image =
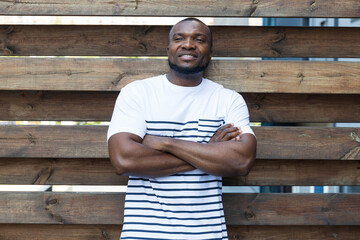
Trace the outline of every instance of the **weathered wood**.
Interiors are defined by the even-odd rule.
[[[17,184],[24,185],[28,184],[63,185],[126,185],[129,177],[116,175],[114,169],[111,165],[109,159],[0,159],[0,184]],[[223,178],[223,186],[267,186],[271,185],[294,186],[305,186],[322,185],[329,186],[333,185],[337,186],[342,185],[360,185],[359,172],[360,165],[359,161],[346,161],[308,160],[256,160],[255,164],[248,176],[244,177],[233,177]]]
[[[2,44],[0,50],[0,54],[6,56],[86,56],[165,56],[170,27],[166,26],[94,26],[60,25],[51,26],[47,25],[32,26],[28,25],[17,25],[15,26],[0,26],[0,33]],[[245,57],[360,57],[360,29],[348,27],[327,28],[317,27],[278,27],[217,26],[212,27],[214,39],[214,56]]]
[[[126,176],[119,176],[115,173],[114,169],[110,163],[109,159],[0,159],[0,184],[22,184],[59,185],[127,185],[128,177]]]
[[[360,228],[357,226],[227,226],[229,239],[233,239],[250,240],[294,240],[323,240],[336,239],[357,240],[360,235]]]
[[[0,157],[17,158],[108,158],[108,151],[106,141],[107,126],[0,126]],[[322,128],[300,127],[254,127],[258,142],[257,159],[308,159],[331,160],[360,160],[360,128]]]
[[[342,0],[341,2],[334,0],[318,0],[314,1],[280,0],[261,1],[243,0],[208,1],[204,0],[176,1],[167,0],[145,1],[106,1],[102,0],[94,2],[83,0],[77,1],[76,3],[70,0],[59,2],[32,0],[26,1],[0,1],[0,12],[4,15],[88,15],[123,16],[183,16],[236,17],[346,17],[351,18],[360,16],[358,9],[360,8],[359,2],[355,0]]]
[[[168,71],[167,59],[106,58],[30,58],[24,57],[16,58],[6,57],[0,59],[0,90],[44,90],[91,91],[118,91],[127,84],[133,81],[163,74]],[[255,61],[233,60],[213,60],[206,73],[206,77],[229,88],[242,93],[302,93],[360,94],[360,62],[320,62],[298,61]]]
[[[360,194],[224,194],[223,200],[226,222],[230,225],[322,225],[360,225]],[[0,195],[0,223],[39,224],[122,224],[123,213],[124,193],[119,193],[113,194],[69,193],[34,192],[2,192]]]
[[[111,117],[118,92],[79,92],[57,91],[0,91],[0,119],[7,121],[26,121],[31,120],[38,121],[43,120],[64,121],[68,120],[73,121],[109,121]],[[319,123],[323,122],[327,123],[334,122],[357,122],[360,118],[360,99],[359,95],[327,94],[271,94],[241,93],[247,103],[250,114],[250,120],[253,122],[314,122]]]
[[[54,225],[48,224],[44,225],[36,224],[27,225],[13,224],[0,224],[0,238],[2,239],[21,240],[26,239],[47,240],[51,239],[56,240],[119,240],[122,226],[120,225]]]
[[[231,226],[227,226],[229,240],[234,240],[238,239],[247,240],[290,240],[322,240],[335,239],[358,240],[360,233],[360,228],[357,226]],[[118,240],[121,232],[121,225],[41,225],[35,224],[27,225],[21,224],[0,224],[0,235],[3,239],[20,240],[27,239],[46,240],[50,239],[55,240],[97,240],[101,239],[112,240]]]

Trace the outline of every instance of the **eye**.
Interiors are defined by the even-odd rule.
[[[197,43],[198,42],[202,42],[201,43],[205,42],[205,40],[201,38],[196,38]]]
[[[183,40],[183,37],[179,36],[174,36],[173,40],[175,41],[179,41]]]

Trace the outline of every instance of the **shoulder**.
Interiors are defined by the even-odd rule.
[[[228,98],[232,98],[230,99],[237,98],[242,98],[240,94],[232,89],[226,88],[222,85],[211,80],[204,78],[205,84],[207,89],[211,89],[223,97]]]

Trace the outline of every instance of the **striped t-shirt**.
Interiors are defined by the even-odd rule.
[[[249,123],[247,107],[242,97],[235,92],[224,88],[220,85],[206,79],[199,85],[195,87],[183,87],[172,84],[164,75],[131,83],[124,88],[117,99],[112,119],[109,127],[108,138],[117,132],[129,132],[143,137],[147,134],[172,137],[178,139],[198,142],[206,144],[218,128],[226,123],[233,123],[241,128],[244,133],[252,133]],[[197,169],[192,171],[155,178],[129,177],[124,210],[124,222],[121,239],[185,240],[193,239],[212,240],[227,239],[227,234],[222,202],[222,186],[221,177],[210,175]]]

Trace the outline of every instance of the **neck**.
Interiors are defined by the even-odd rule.
[[[171,71],[167,74],[166,75],[167,79],[172,83],[176,85],[188,87],[193,87],[198,85],[201,83],[203,76],[203,72],[201,72],[193,74],[185,74],[179,73],[173,70],[169,70]]]

